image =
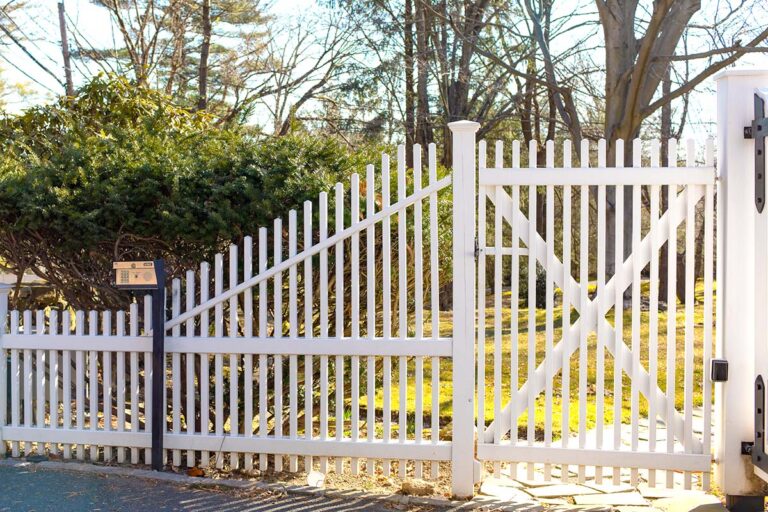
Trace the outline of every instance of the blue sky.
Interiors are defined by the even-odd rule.
[[[5,98],[8,110],[18,111],[32,104],[49,101],[63,90],[56,80],[34,64],[21,50],[12,45],[2,49],[0,65],[4,79],[11,84],[21,84],[31,93],[24,97],[13,94]],[[62,64],[60,47],[58,43],[58,27],[57,0],[29,1],[29,8],[14,13],[14,20],[32,41],[29,45],[31,51],[48,67],[57,73],[61,70]],[[88,0],[66,0],[66,8],[75,30],[71,37],[85,38],[95,47],[113,47],[120,36],[114,33],[106,10],[94,5]],[[700,86],[691,99],[691,114],[685,136],[703,137],[714,134],[715,102],[714,84],[711,80]],[[270,10],[277,16],[290,16],[313,9],[315,0],[277,0],[271,4]],[[749,54],[739,63],[740,67],[750,66],[768,68],[768,54]],[[25,76],[10,63],[14,63],[30,76]],[[82,74],[75,69],[76,86]],[[707,4],[714,0],[704,0],[703,11],[707,10]]]

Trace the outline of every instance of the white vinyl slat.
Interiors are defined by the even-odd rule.
[[[314,405],[314,357],[308,354],[304,359],[305,368],[304,379],[305,401],[305,431],[304,438],[311,441],[314,437]],[[312,257],[304,260],[304,276],[303,280],[304,288],[304,338],[311,338],[314,334],[313,287],[313,280]],[[313,245],[312,222],[312,201],[305,201],[303,207],[303,224],[304,250],[308,249]],[[305,472],[310,472],[313,467],[313,460],[311,456],[306,456],[304,461],[305,467]]]
[[[580,294],[579,299],[580,311],[586,311],[589,299],[588,293],[589,277],[589,188],[581,185],[580,189],[579,252],[579,276]],[[579,427],[578,439],[580,449],[586,448],[587,434],[587,416],[588,396],[587,392],[588,349],[588,338],[590,330],[586,323],[581,323],[579,334],[579,377],[578,381]],[[586,469],[584,465],[578,465],[578,481],[583,484],[586,477]]]
[[[431,327],[432,339],[438,339],[440,335],[439,275],[438,242],[437,192],[432,192],[429,197],[430,275],[430,293]],[[440,381],[440,358],[434,356],[431,360],[431,413],[430,417],[431,429],[430,437],[433,444],[439,442],[439,431],[440,405],[439,401]],[[428,147],[428,182],[430,186],[437,181],[436,145],[432,142]],[[438,462],[432,462],[430,477],[436,480],[439,476],[439,466]]]
[[[528,253],[528,318],[527,377],[528,381],[533,378],[536,367],[536,289],[537,267],[535,256],[536,252],[537,228],[537,186],[528,186],[528,206],[529,228],[528,238],[529,242]],[[535,422],[536,394],[533,386],[528,386],[527,403],[528,416],[526,437],[528,446],[533,446],[535,439]],[[532,140],[529,144],[529,168],[536,168],[536,155],[537,149],[536,142]],[[529,462],[527,466],[527,478],[533,480],[535,465]]]
[[[614,402],[613,447],[616,451],[621,448],[621,443],[623,399],[623,352],[621,348],[623,344],[623,317],[624,291],[626,287],[621,270],[624,260],[623,254],[624,234],[623,229],[614,229],[614,268],[615,272],[613,279],[615,283],[614,310],[614,324],[615,328],[614,375],[613,398]],[[624,186],[618,184],[615,188],[615,226],[624,226]],[[615,142],[616,159],[615,164],[618,169],[624,166],[624,147],[623,140],[619,139]],[[621,480],[621,467],[617,465],[613,469],[613,485],[619,485]]]
[[[283,434],[283,360],[282,355],[275,355],[274,360],[274,428],[275,438],[282,438]],[[278,272],[275,276],[273,290],[273,338],[278,339],[283,337],[283,315],[282,311],[283,295],[282,272]],[[273,263],[276,267],[281,263],[283,251],[283,232],[281,219],[274,219],[273,237]],[[274,454],[274,468],[277,473],[283,470],[283,456],[279,454]]]
[[[143,382],[144,386],[142,395],[144,398],[144,432],[151,432],[152,418],[152,384],[153,373],[152,352],[144,352],[143,356],[144,368],[144,377]],[[151,336],[152,328],[152,295],[145,295],[143,299],[143,330],[145,336]],[[144,450],[144,460],[145,464],[151,464],[151,447]],[[163,463],[165,463],[165,458],[163,455]]]
[[[423,229],[422,201],[418,201],[414,206],[414,221],[413,225],[414,239],[414,317],[415,337],[419,342],[424,336],[423,272]],[[423,369],[424,357],[416,357],[415,362],[414,417],[415,442],[421,445],[423,438],[423,395],[424,391],[423,380],[424,371]],[[416,144],[413,149],[413,173],[414,193],[422,188],[422,159],[421,146]],[[423,475],[423,461],[415,461],[414,477],[421,479]]]
[[[289,435],[292,440],[298,439],[298,355],[289,355]],[[292,338],[298,337],[297,265],[289,268],[289,333]],[[288,250],[289,258],[295,257],[297,250],[297,210],[289,210]],[[289,471],[294,472],[298,471],[298,458],[295,454],[289,457]]]
[[[239,355],[235,353],[229,353],[229,380],[230,418],[229,427],[230,435],[234,436],[239,435]],[[228,333],[230,338],[237,338],[239,327],[238,302],[238,296],[236,295],[229,299],[229,318]],[[239,262],[237,245],[232,244],[229,248],[229,276],[228,283],[230,290],[238,285],[238,266]],[[235,469],[239,469],[239,454],[235,452],[230,452],[230,468]]]
[[[186,399],[185,422],[185,432],[190,435],[195,435],[195,430],[196,406],[195,403],[196,395],[195,372],[196,354],[192,353],[185,354],[186,372]],[[185,281],[185,310],[189,311],[195,306],[195,272],[190,270],[186,272]],[[195,333],[194,319],[189,319],[186,324],[184,333],[186,337],[194,337]],[[191,468],[195,466],[195,450],[188,450],[186,454],[186,465]],[[201,407],[207,407],[207,405],[201,405]]]
[[[660,249],[657,236],[652,241],[649,274],[649,303],[648,368],[651,382],[658,383],[658,339],[659,317],[659,267]],[[649,425],[648,448],[650,452],[656,452],[657,432],[657,406],[655,394],[648,397],[648,417]],[[649,225],[650,233],[656,233],[658,229],[658,223],[660,199],[660,187],[653,184],[650,188],[650,216]],[[660,164],[660,142],[654,139],[651,143],[650,165],[657,168]],[[648,476],[648,482],[651,487],[656,487],[656,470],[650,469]]]
[[[172,388],[171,387],[172,398],[171,411],[172,419],[172,434],[179,434],[181,431],[181,354],[174,352],[171,356]],[[171,298],[172,308],[171,313],[173,318],[177,316],[181,313],[181,280],[177,278],[172,280]],[[180,450],[172,450],[172,462],[173,466],[177,467],[181,465],[181,454]],[[180,336],[181,327],[178,325],[172,328],[172,336]]]
[[[51,350],[49,358],[49,375],[48,379],[49,389],[49,427],[55,429],[59,427],[59,387],[60,383],[59,378],[59,372],[60,368],[59,363],[58,350]],[[52,336],[59,336],[59,312],[56,310],[51,310],[49,318],[50,325],[49,332]],[[51,443],[50,448],[50,452],[55,455],[59,455],[58,443]],[[0,425],[6,425],[6,414],[5,407],[0,413]],[[0,336],[5,329],[5,320],[3,317],[0,321]],[[0,374],[0,378],[7,379],[7,374]],[[5,443],[2,443],[3,455],[5,452]],[[3,364],[3,370],[5,371],[7,366]],[[124,368],[123,373],[117,372],[124,377]]]
[[[570,280],[572,275],[571,262],[571,254],[572,244],[571,240],[572,194],[572,187],[568,185],[563,185],[562,214],[563,218],[562,231],[563,242],[562,247],[562,257],[565,280]],[[563,286],[562,291],[562,339],[564,344],[569,343],[571,322],[571,304],[574,299],[571,295],[570,286]],[[570,433],[570,400],[563,399],[561,409],[561,444],[562,448],[568,448]],[[561,392],[561,397],[571,397],[570,374],[571,370],[570,355],[564,351],[562,359]],[[570,167],[572,159],[572,148],[570,140],[565,140],[563,147],[563,167]],[[565,483],[570,481],[568,465],[562,465],[561,470],[561,480]],[[513,210],[517,207],[513,196]],[[514,364],[518,363],[515,358]]]
[[[354,339],[360,336],[360,241],[358,232],[354,232],[351,238],[351,277],[350,288],[351,310],[351,335]],[[360,356],[352,356],[351,361],[351,439],[355,442],[359,442],[360,384]],[[351,226],[357,224],[360,219],[360,190],[359,175],[355,173],[351,176],[350,195]],[[353,475],[359,474],[359,459],[353,458],[350,463],[350,470]]]
[[[130,379],[129,383],[130,417],[130,428],[133,433],[139,433],[139,399],[140,393],[139,368],[139,354],[133,350],[130,354]],[[137,303],[133,302],[130,306],[129,313],[129,334],[132,336],[138,336],[139,332],[139,308]],[[65,402],[70,402],[67,396],[69,388],[67,374],[70,365],[67,363],[64,368],[64,384]],[[139,450],[135,447],[131,447],[131,464],[139,464]],[[67,412],[70,407],[65,408],[65,418]],[[69,359],[65,356],[64,360],[65,362]],[[69,316],[68,314],[65,320],[65,324]],[[65,419],[65,426],[69,424]],[[66,332],[70,331],[67,327]]]
[[[80,350],[75,352],[75,370],[76,374],[75,393],[76,428],[83,431],[85,424],[84,418],[85,390],[85,356],[84,351]],[[75,334],[82,336],[84,333],[84,326],[85,316],[83,311],[77,311],[75,317]],[[76,445],[76,458],[83,461],[85,458],[84,446],[81,444]]]
[[[112,363],[113,351],[104,351],[102,357],[103,405],[102,403],[103,426],[104,431],[112,431],[112,395],[113,391],[112,378]],[[111,311],[108,310],[103,312],[102,323],[102,335],[108,337],[112,336],[112,320]],[[112,460],[112,446],[105,446],[103,460],[107,462]]]
[[[639,432],[639,386],[641,341],[640,337],[641,317],[640,305],[641,295],[641,278],[642,268],[639,258],[633,258],[632,284],[631,288],[632,318],[632,338],[631,342],[632,360],[632,366],[630,371],[631,385],[631,446],[633,451],[637,451]],[[638,254],[641,240],[641,185],[632,185],[632,237],[631,242],[632,254]],[[641,166],[642,148],[640,139],[634,139],[632,153],[634,169]],[[633,467],[630,471],[630,481],[633,486],[638,485],[639,481],[638,469]]]
[[[320,285],[320,335],[324,337],[328,336],[328,294],[328,250],[324,248],[320,253],[320,265],[319,269]],[[323,354],[320,358],[320,380],[319,384],[320,390],[320,416],[319,421],[320,441],[328,440],[328,356]],[[319,198],[319,243],[321,244],[328,238],[328,201],[326,192],[321,192]],[[327,474],[327,457],[320,457],[320,473]]]
[[[344,276],[345,272],[344,265],[344,240],[335,244],[335,309],[334,313],[335,323],[335,337],[344,338],[344,310],[345,304],[344,297],[345,289]],[[336,356],[334,365],[335,397],[335,439],[340,442],[344,437],[345,421],[344,417],[345,413],[345,382],[344,357]],[[344,190],[341,183],[337,183],[335,187],[335,234],[344,231]],[[340,475],[343,471],[343,458],[335,457],[335,469]]]
[[[214,431],[216,435],[224,436],[224,390],[223,367],[223,355],[219,353],[214,355],[214,401],[215,419]],[[223,290],[223,254],[217,253],[214,259],[214,293],[217,297]],[[223,337],[224,329],[223,304],[219,302],[214,309],[214,332],[216,337]],[[223,468],[224,462],[223,454],[220,450],[215,453],[215,466],[220,469]]]
[[[596,449],[603,449],[605,417],[605,349],[606,335],[603,322],[598,322],[596,346],[596,391],[595,395],[596,427]],[[605,295],[606,271],[606,188],[603,184],[597,187],[597,246],[596,250],[597,276],[597,294],[596,298],[598,311],[603,311],[602,302]],[[607,159],[606,150],[606,142],[603,138],[598,143],[598,166],[605,166]],[[603,467],[596,467],[595,474],[596,483],[601,484],[603,481],[604,471]]]
[[[210,362],[210,358],[209,354],[200,354],[200,378],[199,382],[200,392],[200,433],[207,435],[210,431],[209,413],[210,409]],[[204,261],[200,266],[200,299],[201,303],[206,301],[209,295],[210,277],[210,264]],[[207,310],[200,314],[200,336],[209,336],[209,312]],[[207,467],[209,463],[209,452],[203,449],[200,453],[200,466]]]
[[[685,453],[693,453],[693,413],[694,373],[694,360],[696,356],[694,351],[695,305],[695,288],[696,224],[696,202],[693,194],[688,193],[687,198],[685,228],[685,302],[684,363],[684,447]],[[686,146],[686,158],[688,167],[695,163],[695,147],[693,139],[688,139]],[[684,472],[684,489],[691,489],[692,477],[691,472]],[[688,185],[689,191],[695,185]]]
[[[391,307],[392,301],[391,278],[391,219],[387,215],[382,221],[382,320],[383,324],[382,339],[391,339],[392,334],[391,325]],[[390,357],[383,357],[383,397],[382,401],[383,419],[383,440],[388,443],[391,439],[391,380],[392,366]],[[381,163],[382,173],[381,181],[382,185],[381,197],[382,205],[382,210],[390,206],[390,163],[388,155],[383,154]],[[384,460],[382,464],[384,476],[389,476],[391,469],[391,464],[389,460]]]
[[[20,351],[17,349],[11,349],[11,419],[11,427],[20,427],[20,394],[21,379],[20,356]],[[10,332],[16,334],[19,329],[19,312],[15,310],[10,313]],[[11,453],[13,457],[20,457],[20,446],[18,441],[11,441]],[[69,419],[67,413],[72,409],[69,406],[65,408],[65,421]],[[65,457],[69,459],[69,448],[65,445]],[[66,379],[68,371],[65,371],[65,385]],[[67,404],[71,404],[71,400],[67,400]],[[69,398],[66,393],[64,398]],[[67,364],[67,370],[69,369]]]
[[[546,366],[545,389],[545,404],[544,443],[547,448],[552,445],[553,411],[554,364],[551,356],[554,344],[554,266],[555,235],[554,212],[554,186],[547,184],[545,200],[545,231],[546,249],[545,278],[545,354],[547,354],[545,361]],[[547,167],[554,167],[554,141],[546,141],[545,151]],[[544,464],[544,479],[550,482],[552,469],[550,464]],[[501,347],[499,343],[498,353],[501,353]],[[501,203],[500,198],[497,204]]]
[[[375,225],[371,224],[366,230],[366,335],[371,339],[376,338],[376,267],[375,236]],[[376,362],[375,358],[368,356],[366,362],[366,372],[367,376],[366,389],[367,394],[366,401],[366,438],[369,443],[375,440],[375,412],[376,406],[375,388]],[[375,213],[375,177],[373,165],[367,165],[366,170],[365,197],[366,219],[372,218]],[[369,458],[366,462],[366,470],[369,475],[375,475],[375,461]]]
[[[668,273],[667,280],[668,295],[667,300],[667,320],[666,351],[667,355],[666,368],[666,388],[667,407],[666,416],[670,417],[675,413],[677,340],[677,298],[676,294],[677,284],[677,234],[679,219],[672,213],[669,223],[667,250],[668,261],[667,266]],[[677,165],[677,143],[676,139],[669,139],[668,144],[668,164],[671,168]],[[669,212],[673,211],[671,206],[678,195],[678,187],[671,184],[668,188],[668,198]],[[666,451],[673,454],[675,447],[675,435],[667,435]],[[674,484],[675,471],[666,471],[666,488],[672,488]]]
[[[259,380],[258,385],[259,402],[258,411],[258,419],[259,437],[265,439],[268,435],[268,383],[267,379],[268,367],[267,368],[268,360],[266,354],[259,354],[258,376]],[[259,336],[263,338],[267,338],[267,299],[267,281],[265,280],[259,283],[259,319],[258,324]],[[268,252],[267,229],[263,227],[259,229],[259,244],[258,248],[259,256],[259,269],[258,273],[263,273],[267,268]],[[259,467],[262,472],[268,470],[268,457],[266,453],[259,453]]]
[[[408,337],[408,307],[407,232],[407,212],[404,208],[398,211],[398,305],[399,335],[402,339]],[[408,375],[407,358],[401,355],[398,362],[398,386],[399,398],[398,403],[399,407],[398,418],[398,438],[400,443],[404,443],[407,435],[407,379]],[[407,194],[406,187],[406,163],[405,146],[401,145],[398,148],[397,177],[397,187],[398,201],[404,200]],[[398,470],[400,478],[406,478],[406,461],[401,459],[398,463]]]
[[[254,403],[253,360],[253,354],[244,354],[243,359],[244,419],[243,431],[246,438],[253,438],[254,424],[254,414],[253,407]],[[244,324],[243,329],[244,337],[249,338],[253,336],[254,319],[253,314],[253,289],[245,290],[243,301]],[[243,242],[243,263],[244,281],[253,276],[253,240],[251,236],[245,236]],[[253,455],[244,453],[244,468],[247,472],[253,469]]]

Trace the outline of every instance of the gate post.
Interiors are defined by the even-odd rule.
[[[474,422],[475,330],[475,253],[476,199],[475,195],[476,167],[476,133],[480,126],[477,122],[458,121],[447,124],[452,133],[452,145],[453,239],[453,349],[452,353],[453,421],[451,472],[452,492],[456,497],[472,497],[474,489]]]
[[[763,494],[763,482],[755,476],[750,456],[741,453],[742,441],[754,441],[754,382],[757,365],[764,365],[759,371],[768,371],[768,361],[756,357],[756,334],[763,340],[764,333],[758,332],[758,321],[768,315],[768,307],[756,294],[755,282],[768,271],[768,254],[756,252],[766,239],[756,229],[759,225],[754,199],[754,141],[744,139],[744,127],[750,125],[754,116],[753,98],[756,87],[768,85],[768,71],[733,69],[716,74],[718,102],[717,120],[718,154],[718,283],[716,357],[728,360],[730,379],[715,388],[715,469],[717,485],[726,496],[726,506],[747,510],[756,507],[762,511],[762,498],[747,498]]]

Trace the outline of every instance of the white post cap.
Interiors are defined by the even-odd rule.
[[[478,131],[481,125],[477,122],[466,120],[462,120],[448,123],[448,127],[453,133],[466,132],[474,133]]]

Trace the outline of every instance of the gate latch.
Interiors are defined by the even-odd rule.
[[[766,95],[755,92],[754,97],[754,119],[751,125],[744,127],[744,139],[755,139],[754,150],[755,163],[754,167],[755,179],[755,203],[758,213],[762,213],[766,199],[765,170],[765,137],[768,136],[768,120],[765,113],[765,99]]]

